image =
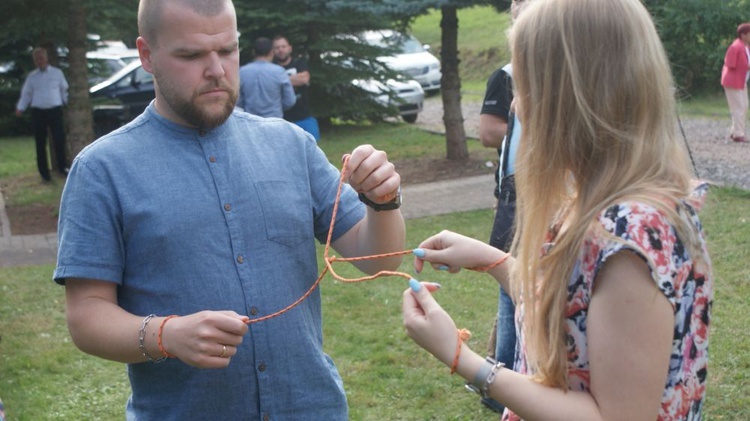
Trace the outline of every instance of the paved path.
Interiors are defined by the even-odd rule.
[[[406,219],[463,211],[491,208],[493,204],[493,198],[490,193],[494,182],[494,175],[490,174],[480,176],[404,186],[403,191],[404,203],[402,207],[402,211]],[[12,235],[1,192],[0,195],[0,267],[30,266],[44,264],[52,264],[56,263],[57,239],[56,233],[52,233],[40,235]]]

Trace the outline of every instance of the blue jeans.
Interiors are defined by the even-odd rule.
[[[500,289],[498,304],[497,341],[496,345],[495,358],[498,362],[503,362],[507,368],[512,369],[514,364],[516,343],[516,334],[514,318],[515,307],[511,298],[504,290]]]
[[[316,142],[320,140],[320,132],[318,123],[316,119],[312,116],[302,120],[294,121],[292,122],[297,125],[307,132],[311,134],[315,138]]]
[[[516,336],[514,315],[515,311],[515,307],[511,298],[501,287],[498,302],[497,328],[496,328],[497,334],[495,356],[496,361],[503,362],[508,369],[513,369],[515,357]],[[493,399],[489,398],[480,400],[484,405],[497,412],[502,413],[504,409],[503,405]]]

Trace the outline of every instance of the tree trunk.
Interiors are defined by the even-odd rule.
[[[84,147],[94,140],[92,111],[89,96],[87,58],[86,60],[87,43],[86,11],[83,4],[84,0],[68,0],[68,28],[69,68],[68,78],[69,86],[69,100],[66,115],[66,119],[68,130],[67,140],[70,148],[70,157],[71,161]]]
[[[459,61],[457,48],[458,36],[458,25],[457,8],[453,6],[441,6],[441,55],[442,67],[441,90],[444,112],[443,118],[446,131],[446,138],[447,160],[465,160],[469,158],[461,105],[461,89],[458,65]]]

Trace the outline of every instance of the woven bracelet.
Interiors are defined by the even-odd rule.
[[[479,272],[486,272],[502,264],[510,258],[510,254],[508,253],[493,263],[489,265],[481,267],[473,267],[467,268],[467,269]]]
[[[466,329],[458,329],[458,334],[457,345],[455,354],[454,359],[450,371],[451,375],[455,373],[457,369],[459,361],[460,354],[463,342],[467,341],[471,336],[471,332]]]
[[[173,355],[168,353],[163,345],[162,337],[163,333],[164,325],[165,327],[166,322],[173,318],[180,317],[176,315],[170,315],[165,318],[161,323],[159,327],[157,339],[158,348],[162,353],[164,359],[169,358],[177,358]]]

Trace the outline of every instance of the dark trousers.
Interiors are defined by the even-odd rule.
[[[504,251],[509,251],[513,236],[514,221],[516,209],[516,199],[514,177],[510,175],[502,180],[490,241],[490,245]],[[500,287],[498,303],[498,311],[496,323],[496,340],[494,354],[496,361],[504,363],[507,368],[512,369],[514,364],[516,347],[515,314],[515,308],[511,297]],[[487,407],[501,413],[504,408],[502,404],[492,399],[483,399],[482,401]]]
[[[63,119],[63,110],[61,106],[48,109],[32,108],[31,112],[36,148],[37,163],[39,172],[43,179],[50,180],[50,175],[46,145],[48,128],[52,136],[52,143],[51,145],[54,149],[58,172],[65,174],[67,163],[65,151],[65,131]]]
[[[490,241],[490,245],[503,251],[508,252],[513,238],[514,224],[516,209],[516,201],[514,177],[510,176],[503,179],[502,183]],[[515,328],[515,307],[509,295],[501,287],[499,301],[497,334],[496,353],[495,357],[498,362],[503,362],[509,368],[513,367],[515,356],[516,335]]]

